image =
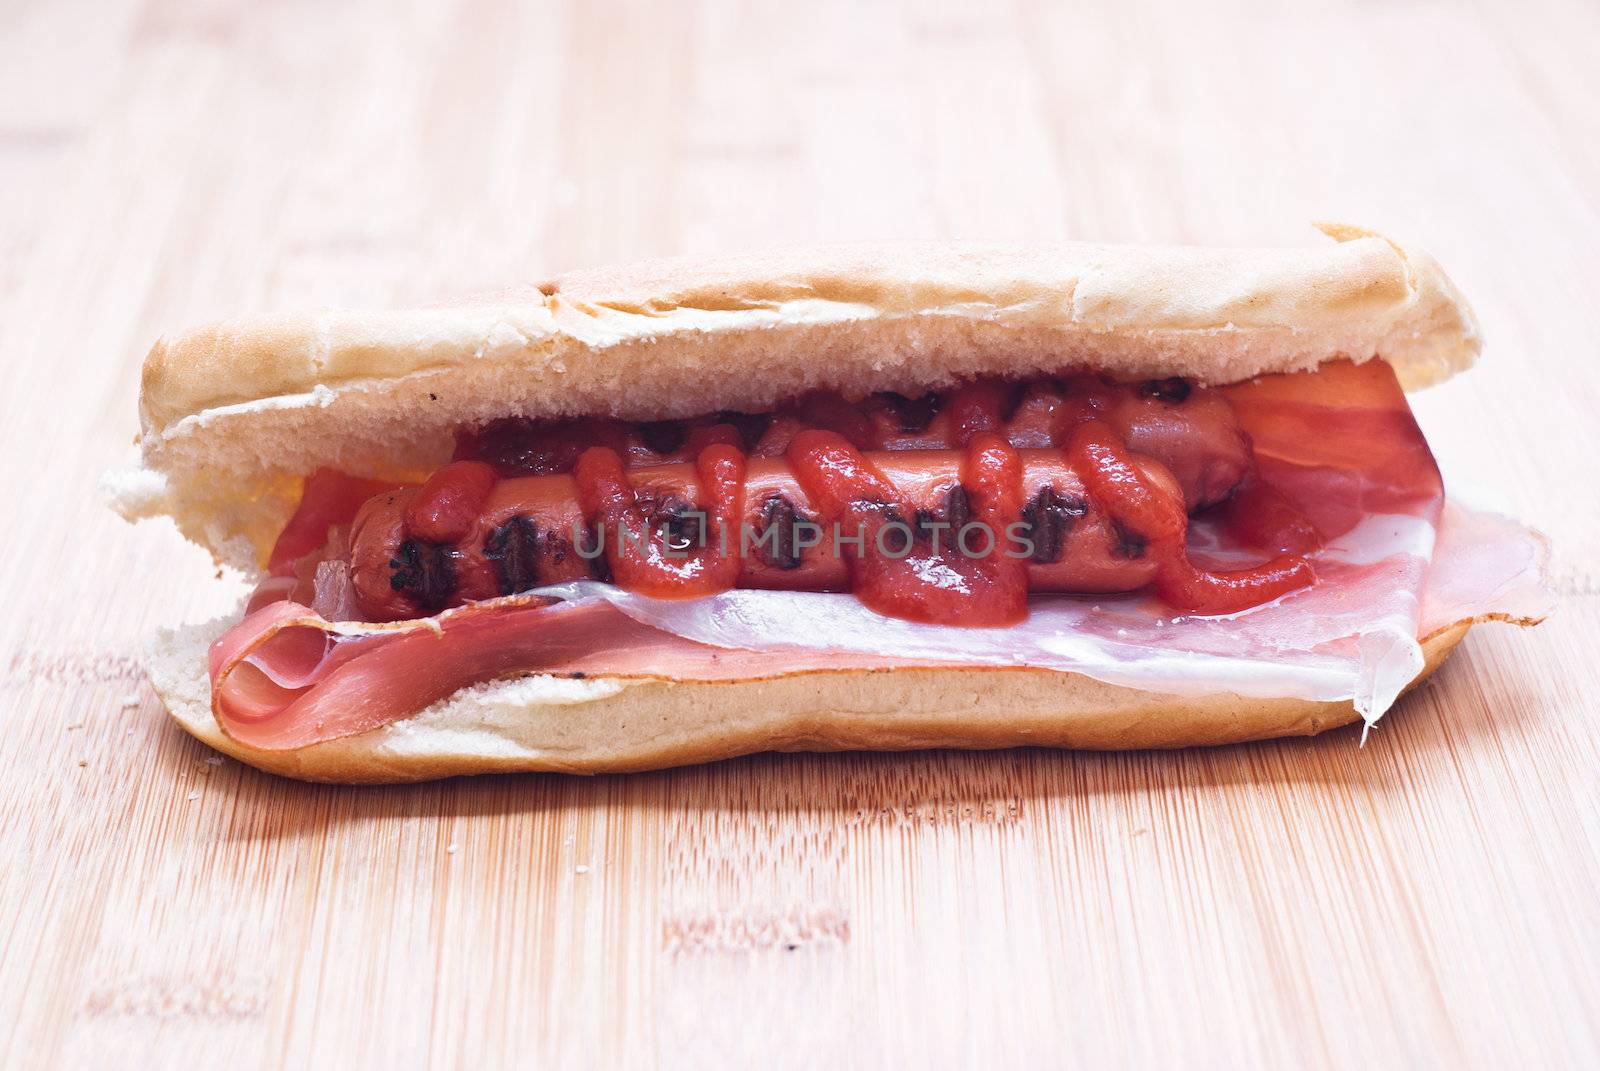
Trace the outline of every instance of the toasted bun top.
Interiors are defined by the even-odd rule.
[[[1387,359],[1408,387],[1428,386],[1471,364],[1479,349],[1477,325],[1465,302],[1431,257],[1356,228],[1323,226],[1336,243],[1301,249],[1202,249],[1070,244],[1024,248],[953,244],[856,245],[714,259],[681,259],[590,271],[446,305],[394,311],[329,311],[228,321],[159,340],[145,361],[140,405],[144,468],[109,481],[125,516],[170,513],[185,533],[229,563],[248,569],[263,559],[298,493],[298,477],[324,464],[372,475],[413,474],[447,455],[451,428],[500,416],[607,415],[637,420],[692,416],[722,409],[758,410],[808,390],[828,387],[854,396],[880,390],[921,391],[976,374],[1023,376],[1087,367],[1128,378],[1181,375],[1210,385],[1312,367],[1332,357]]]

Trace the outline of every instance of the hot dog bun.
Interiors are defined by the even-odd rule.
[[[287,751],[258,750],[224,735],[211,714],[205,648],[234,619],[230,618],[163,635],[151,654],[149,676],[177,723],[197,739],[256,768],[305,780],[344,783],[406,782],[460,775],[541,771],[591,774],[659,769],[767,751],[913,750],[930,748],[985,749],[1038,746],[1113,750],[1213,745],[1318,733],[1359,720],[1353,704],[1218,696],[1174,696],[1109,685],[1078,674],[1022,669],[935,668],[801,673],[759,680],[711,683],[532,677],[465,690],[412,718],[372,732]],[[1472,622],[1463,620],[1424,640],[1425,667],[1411,688],[1431,674],[1464,637]]]
[[[1480,347],[1472,311],[1431,257],[1356,228],[1323,226],[1336,242],[1295,249],[1215,249],[1066,245],[1026,248],[933,244],[844,246],[719,259],[665,261],[575,273],[544,283],[432,308],[251,318],[212,325],[159,341],[145,361],[141,402],[143,467],[110,481],[119,510],[131,517],[165,514],[224,563],[249,571],[260,565],[298,496],[298,477],[324,464],[365,476],[415,475],[448,455],[450,428],[503,415],[605,415],[644,420],[762,407],[808,389],[924,391],[973,374],[1023,375],[1087,367],[1130,378],[1181,375],[1212,385],[1314,366],[1335,356],[1387,359],[1409,388],[1436,382],[1471,364]]]
[[[973,374],[1027,375],[1081,368],[1140,378],[1181,375],[1211,385],[1311,367],[1336,356],[1390,361],[1407,387],[1434,383],[1472,364],[1480,345],[1473,313],[1430,257],[1362,230],[1324,226],[1336,242],[1292,251],[1077,246],[1019,249],[953,245],[860,246],[713,260],[683,260],[577,273],[539,285],[427,309],[254,318],[214,325],[157,342],[143,368],[141,467],[107,480],[119,509],[129,518],[165,514],[222,562],[255,573],[297,499],[301,476],[323,465],[362,475],[416,478],[449,455],[451,428],[506,415],[605,415],[641,420],[764,407],[808,389],[924,391]],[[768,750],[983,748],[1034,745],[1106,748],[1177,747],[1313,733],[1357,719],[1352,704],[1230,696],[1182,697],[1113,686],[1073,674],[1027,669],[909,669],[807,673],[713,684],[535,677],[467,689],[417,716],[376,731],[292,751],[261,752],[224,736],[211,714],[204,652],[222,622],[169,635],[156,646],[149,675],[177,722],[196,737],[257,767],[305,779],[347,782],[399,781],[510,770],[621,771],[661,767]],[[1457,644],[1472,622],[1462,621],[1426,639],[1427,676]]]

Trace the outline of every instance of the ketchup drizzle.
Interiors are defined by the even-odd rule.
[[[975,546],[967,542],[975,524],[948,534],[942,549],[937,538],[922,540],[906,519],[911,513],[899,492],[843,435],[813,428],[796,435],[785,454],[796,479],[832,529],[829,534],[846,552],[854,594],[866,605],[886,615],[933,623],[958,623],[979,628],[1014,624],[1026,618],[1027,581],[1023,559],[1006,555],[1006,527],[1020,517],[1022,506],[1022,464],[1016,449],[998,436],[983,433],[968,443],[960,480],[985,541]]]
[[[1200,569],[1190,562],[1183,544],[1188,522],[1180,501],[1152,483],[1128,460],[1125,449],[1113,430],[1098,420],[1088,420],[1076,426],[1066,452],[1092,495],[1116,521],[1144,540],[1159,563],[1156,587],[1161,598],[1176,609],[1205,616],[1236,613],[1311,584],[1315,578],[1309,563],[1303,556],[1283,554],[1259,566],[1236,571],[1217,572]]]
[[[705,538],[698,547],[674,548],[667,546],[660,518],[648,515],[617,451],[608,447],[592,447],[579,456],[573,475],[584,516],[597,525],[611,577],[619,587],[655,598],[684,599],[708,596],[733,588],[740,568],[739,523],[743,513],[746,460],[738,446],[715,442],[701,450],[695,462],[701,500],[698,507],[706,514]]]
[[[495,469],[483,461],[465,460],[446,464],[431,474],[408,505],[405,518],[408,532],[416,538],[437,543],[452,543],[463,539],[473,528],[498,479]]]

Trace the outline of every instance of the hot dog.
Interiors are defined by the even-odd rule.
[[[468,530],[446,543],[417,538],[406,517],[422,489],[406,488],[376,496],[359,513],[352,529],[352,577],[361,610],[373,620],[401,620],[466,603],[571,580],[607,577],[607,564],[582,509],[572,475],[511,477],[497,482]],[[1022,450],[1024,506],[1015,551],[1026,563],[1029,591],[1096,593],[1138,590],[1153,581],[1155,566],[1136,536],[1121,527],[1085,493],[1083,481],[1058,450]],[[835,541],[822,532],[822,514],[783,458],[752,458],[747,473],[738,587],[807,591],[842,591],[851,588],[846,564]],[[971,509],[960,483],[961,452],[926,449],[870,453],[867,458],[899,489],[910,510],[902,519],[927,546],[954,547],[958,530],[971,521]],[[696,508],[702,496],[692,463],[637,467],[629,474],[651,529],[687,550],[707,539]],[[1140,457],[1140,470],[1177,502],[1182,494],[1173,476],[1159,462]],[[815,538],[790,539],[790,534],[805,524],[816,525]],[[400,570],[410,570],[400,585],[393,581]]]
[[[1159,569],[1143,536],[1119,521],[1090,495],[1060,448],[1084,421],[1098,421],[1120,439],[1146,479],[1185,511],[1223,500],[1250,471],[1249,444],[1222,396],[1177,377],[1134,384],[1083,374],[1014,382],[983,379],[914,397],[882,392],[853,403],[835,394],[813,393],[764,414],[717,412],[698,419],[637,424],[595,419],[560,422],[501,421],[459,434],[455,462],[418,489],[397,491],[374,498],[355,524],[349,576],[360,612],[374,620],[400,620],[547,584],[586,578],[611,579],[611,565],[626,561],[604,551],[603,540],[571,474],[587,450],[604,450],[627,469],[636,523],[681,550],[703,550],[706,530],[695,463],[713,445],[747,453],[734,557],[726,568],[738,587],[820,591],[851,591],[850,563],[826,518],[784,458],[800,434],[823,430],[860,452],[899,495],[895,516],[934,559],[948,560],[951,542],[972,517],[969,489],[961,484],[962,450],[975,436],[990,434],[1021,450],[1023,501],[1005,550],[1025,562],[1026,591],[1097,593],[1137,590],[1152,583]]]
[[[370,620],[403,620],[567,580],[598,579],[664,598],[686,598],[736,587],[803,591],[853,591],[885,612],[935,622],[1006,623],[1023,615],[1026,592],[1112,593],[1157,586],[1188,611],[1227,612],[1268,599],[1310,579],[1304,566],[1277,560],[1250,576],[1221,581],[1188,568],[1182,548],[1186,512],[1224,499],[1251,471],[1250,447],[1225,399],[1177,377],[1134,385],[1083,375],[1013,383],[983,379],[915,398],[883,393],[853,404],[836,395],[813,394],[765,414],[716,413],[694,420],[635,425],[605,419],[549,423],[506,421],[459,435],[456,459],[418,486],[374,497],[356,518],[348,573],[356,607]],[[1115,475],[1088,486],[1070,453],[1085,427],[1093,427]],[[979,499],[991,504],[976,547],[963,542]]]

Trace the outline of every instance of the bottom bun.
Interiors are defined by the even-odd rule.
[[[1317,733],[1358,720],[1352,703],[1240,697],[1236,695],[1176,696],[1111,685],[1078,674],[1031,669],[930,668],[807,672],[756,680],[699,683],[591,677],[580,680],[537,675],[468,688],[410,718],[370,732],[284,752],[246,746],[224,735],[211,712],[205,648],[232,622],[218,621],[163,635],[152,652],[148,674],[177,724],[201,741],[258,769],[309,781],[389,784],[459,775],[531,771],[582,773],[630,772],[706,762],[764,751],[906,750],[936,748],[983,749],[1036,746],[1109,750],[1213,745]],[[1424,640],[1425,667],[1411,688],[1433,673],[1466,634],[1471,622],[1460,622]]]

